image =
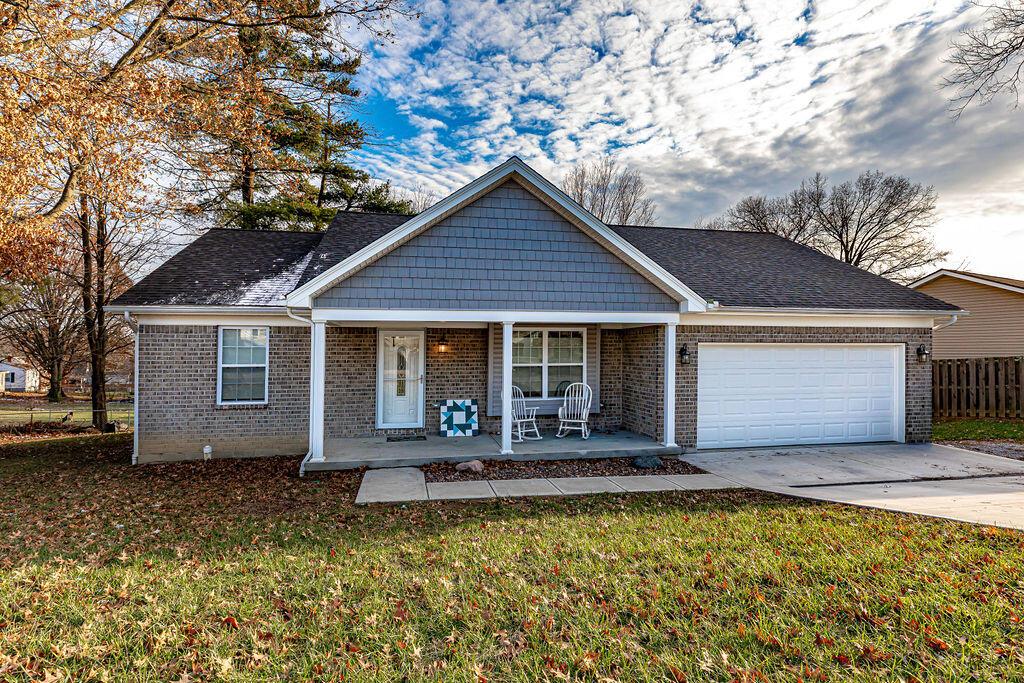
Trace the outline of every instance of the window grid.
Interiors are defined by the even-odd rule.
[[[540,387],[540,394],[526,388],[520,383],[512,382],[523,389],[525,398],[542,399],[558,398],[558,394],[549,391],[550,368],[579,368],[579,378],[555,371],[555,377],[561,376],[567,378],[561,382],[586,382],[586,328],[550,329],[541,330],[528,328],[513,329],[513,377],[517,368],[541,368]],[[516,341],[528,335],[534,338],[539,334],[541,341],[541,362],[516,362],[516,352],[524,349],[522,344],[517,348]],[[573,344],[569,343],[558,343],[578,338],[580,342],[578,361],[572,359]],[[557,361],[550,361],[552,334],[554,336]],[[567,352],[568,356],[560,352]]]
[[[263,405],[268,403],[269,389],[269,327],[220,327],[218,337],[218,352],[217,401],[218,405]]]

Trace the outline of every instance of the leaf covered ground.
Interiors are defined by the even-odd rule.
[[[937,420],[933,425],[933,438],[937,441],[1004,440],[1024,442],[1024,419],[978,419],[965,418],[961,419],[949,419]]]
[[[0,446],[0,680],[109,680],[520,681],[549,680],[636,681],[1011,680],[1024,678],[1024,534],[741,491],[728,491],[358,508],[352,505],[359,475],[346,473],[299,480],[296,460],[283,459],[130,467],[130,434]]]

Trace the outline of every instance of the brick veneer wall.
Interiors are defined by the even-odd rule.
[[[425,416],[423,429],[376,429],[376,356],[377,330],[373,328],[349,328],[329,327],[327,331],[325,398],[325,436],[329,438],[392,434],[436,433],[439,426],[439,413],[436,404],[447,398],[477,398],[481,412],[481,427],[485,433],[500,434],[501,416],[487,416],[487,384],[488,330],[472,328],[428,328],[425,332]],[[601,336],[601,413],[593,416],[592,428],[596,430],[618,430],[622,421],[622,382],[623,336],[621,330],[603,330]],[[558,425],[557,417],[538,418],[541,429],[554,429]],[[449,342],[448,353],[439,353],[436,347],[443,337]]]
[[[905,391],[906,409],[905,414],[906,438],[907,442],[923,442],[931,440],[931,364],[918,362],[916,355],[916,348],[922,344],[931,350],[932,334],[930,328],[855,328],[833,327],[808,328],[786,327],[748,327],[680,326],[677,330],[677,347],[687,343],[691,359],[690,364],[684,365],[677,359],[676,435],[679,446],[693,448],[696,444],[697,407],[697,367],[701,342],[753,343],[905,343],[906,386]]]
[[[377,329],[371,328],[326,327],[324,438],[365,436],[375,433],[376,411]]]
[[[622,428],[656,439],[661,439],[663,432],[663,362],[664,334],[662,326],[648,326],[623,330],[622,391]]]
[[[269,400],[265,406],[216,406],[217,371],[217,327],[192,325],[164,326],[141,324],[139,328],[139,368],[138,395],[139,463],[202,458],[203,445],[212,445],[214,457],[238,457],[303,454],[308,449],[308,417],[310,333],[307,327],[271,327],[269,339]]]

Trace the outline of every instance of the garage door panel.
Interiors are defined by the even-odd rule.
[[[775,345],[771,344],[727,345],[701,344],[698,356],[698,417],[697,446],[702,448],[895,440],[899,416],[897,375],[901,366],[895,345]]]

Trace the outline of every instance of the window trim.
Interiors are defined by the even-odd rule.
[[[267,405],[269,401],[270,345],[270,327],[258,325],[231,325],[229,326],[218,326],[217,340],[216,399],[216,405],[228,407],[241,406],[252,406]],[[225,365],[222,361],[223,355],[223,334],[225,330],[250,330],[253,329],[262,329],[266,335],[266,354],[265,361],[262,365],[254,364],[229,364]],[[260,401],[222,400],[222,375],[225,367],[264,367],[264,399]]]
[[[548,367],[571,367],[582,366],[581,382],[587,383],[587,327],[558,327],[536,326],[514,326],[512,331],[513,339],[516,332],[542,332],[542,356],[540,366],[542,370],[541,385],[543,395],[535,397],[526,397],[526,401],[544,401],[561,400],[559,396],[548,396]],[[549,332],[579,332],[582,337],[582,363],[549,363]],[[512,367],[538,367],[535,363],[518,363],[513,362]]]

